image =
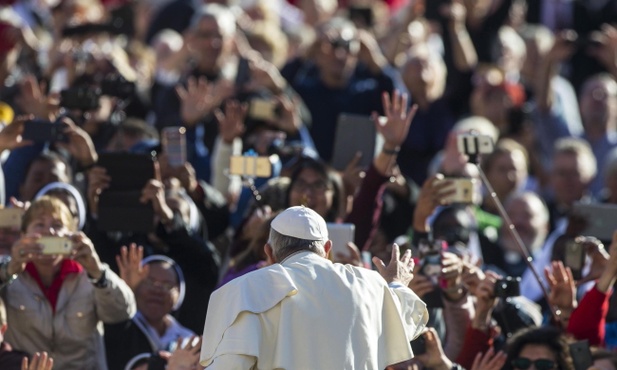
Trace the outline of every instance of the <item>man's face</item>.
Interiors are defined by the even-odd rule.
[[[205,68],[214,69],[218,64],[220,59],[224,53],[229,50],[231,40],[222,33],[218,23],[214,18],[204,17],[191,32],[190,36],[190,47],[193,53],[196,57],[201,67]]]
[[[141,282],[136,291],[136,298],[137,308],[149,322],[156,322],[162,319],[171,312],[179,294],[179,286],[177,278],[172,266],[166,263],[151,263],[149,266],[149,272],[147,277]]]
[[[360,46],[353,29],[349,28],[345,28],[341,30],[331,30],[324,35],[319,42],[319,49],[317,59],[318,66],[323,80],[347,81],[353,72],[357,64],[357,55]]]
[[[604,128],[611,121],[617,120],[617,84],[597,79],[593,79],[586,82],[581,93],[580,104],[580,109],[581,115],[585,129],[589,129],[592,125]]]
[[[434,83],[436,78],[434,69],[430,67],[428,58],[425,56],[419,55],[412,58],[405,66],[403,73],[403,77],[405,84],[410,90],[412,97],[421,97],[426,98],[429,94],[430,89]]]
[[[522,188],[527,176],[527,168],[525,158],[522,152],[518,150],[516,150],[509,152],[503,152],[496,157],[486,175],[500,199],[504,200],[506,196],[514,191]]]
[[[569,206],[575,201],[580,200],[583,196],[591,179],[587,179],[584,175],[583,164],[579,157],[575,154],[566,152],[556,154],[553,159],[553,166],[551,180],[555,198],[558,204]]]
[[[542,213],[542,205],[538,200],[531,198],[524,197],[511,200],[506,206],[506,211],[510,217],[512,222],[519,234],[525,246],[529,248],[532,252],[541,247],[547,235],[548,229],[548,224]],[[507,229],[505,222],[501,229],[501,244],[507,250],[520,252],[511,234]]]

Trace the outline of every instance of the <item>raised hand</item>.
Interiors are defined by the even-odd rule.
[[[547,267],[545,269],[545,276],[550,289],[548,300],[551,305],[558,308],[568,316],[575,309],[577,304],[576,297],[576,286],[573,278],[571,269],[569,267],[565,267],[561,261],[553,261],[551,264],[551,268]]]
[[[37,352],[32,356],[32,360],[29,362],[27,357],[23,358],[21,366],[21,370],[52,370],[53,366],[53,358],[49,357],[46,351],[41,353]]]
[[[162,223],[169,223],[173,218],[173,212],[167,203],[165,196],[165,189],[164,185],[161,181],[154,179],[150,179],[146,184],[142,190],[142,193],[139,201],[144,204],[151,202],[156,215],[160,217]]]
[[[380,274],[381,274],[388,283],[397,282],[402,284],[408,286],[413,277],[414,261],[411,257],[411,251],[409,248],[401,257],[399,245],[393,243],[391,259],[387,267],[383,261],[377,257],[373,257],[372,260]]]
[[[503,367],[507,359],[507,355],[503,351],[495,352],[492,346],[485,354],[479,353],[476,356],[472,365],[471,370],[501,370]]]
[[[372,117],[378,132],[383,136],[385,141],[384,145],[384,149],[391,150],[397,150],[405,140],[407,136],[411,122],[417,111],[417,104],[407,110],[408,96],[405,92],[401,95],[396,89],[392,97],[386,91],[382,95],[382,101],[384,112],[386,116],[386,120],[381,120],[378,116],[376,112],[373,112]]]
[[[242,104],[236,100],[230,100],[225,103],[224,112],[219,109],[213,111],[218,122],[219,134],[224,143],[231,144],[236,137],[240,137],[244,134],[245,128],[244,122],[247,114],[248,108],[248,104]]]
[[[617,279],[617,230],[613,234],[612,242],[609,249],[610,253],[610,257],[606,264],[606,267],[600,276],[596,285],[596,288],[600,291],[604,293],[608,292],[615,283]]]
[[[425,181],[420,191],[415,210],[414,209],[413,226],[416,231],[429,231],[427,221],[430,216],[438,206],[446,204],[444,201],[449,195],[453,194],[456,190],[452,187],[450,182],[444,180],[444,176],[441,174],[436,174]]]
[[[101,276],[104,268],[96,251],[92,242],[82,231],[71,236],[70,238],[73,244],[73,250],[71,254],[71,258],[80,263],[91,277],[98,280]]]
[[[434,328],[428,328],[423,334],[426,345],[426,353],[416,355],[416,358],[428,369],[451,369],[453,365],[451,361],[445,354],[442,347],[441,342]]]
[[[284,95],[274,96],[277,102],[280,109],[280,117],[277,122],[277,127],[282,130],[289,134],[293,134],[297,132],[300,128],[302,124],[300,117],[296,109],[296,106],[292,100],[288,97]]]
[[[211,112],[220,105],[222,101],[228,97],[234,92],[229,82],[221,80],[210,84],[203,76],[198,79],[194,77],[190,77],[187,82],[187,87],[181,86],[176,86],[176,91],[181,101],[181,116],[184,122],[189,126],[195,125],[198,121]]]
[[[99,158],[91,138],[89,134],[79,127],[70,119],[65,117],[61,120],[66,126],[63,132],[68,137],[68,143],[57,143],[55,144],[67,150],[82,166],[86,167],[95,163]]]
[[[497,299],[494,292],[495,290],[495,283],[502,277],[488,270],[485,276],[485,279],[480,282],[476,288],[475,294],[476,298],[476,312],[474,317],[472,320],[472,327],[479,330],[486,331],[490,322],[493,309],[497,303]]]
[[[586,253],[591,258],[591,265],[589,271],[586,276],[582,277],[576,284],[579,285],[598,279],[605,270],[610,258],[609,254],[606,251],[601,241],[594,237],[584,236],[586,237],[577,237],[575,241],[579,243],[582,243]]]
[[[168,359],[166,370],[189,370],[198,369],[202,338],[197,336],[193,336],[183,345],[184,338],[179,338],[177,342],[177,348]]]
[[[613,76],[617,77],[617,27],[608,24],[604,24],[600,32],[594,40],[597,41],[593,46],[588,47],[587,52],[607,68],[607,70],[613,74]]]
[[[148,276],[149,266],[147,265],[142,266],[141,263],[143,259],[143,247],[132,243],[129,247],[123,246],[121,247],[120,254],[116,256],[116,260],[119,270],[120,277],[124,280],[131,289],[135,291],[139,284]]]

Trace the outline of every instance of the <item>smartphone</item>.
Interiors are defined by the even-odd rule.
[[[20,208],[2,208],[0,211],[0,227],[5,228],[21,228],[22,217],[24,213],[24,210]]]
[[[248,59],[242,57],[238,60],[238,64],[235,81],[235,85],[237,89],[241,89],[249,82],[251,78],[250,67]]]
[[[230,164],[229,173],[232,175],[237,175],[251,177],[269,178],[272,174],[272,164],[269,157],[263,156],[232,156],[230,159]]]
[[[564,257],[564,265],[571,268],[572,273],[575,280],[580,280],[582,276],[582,271],[584,266],[585,260],[585,252],[583,244],[574,240],[570,240],[566,242]]]
[[[67,127],[65,123],[61,122],[57,122],[53,123],[49,121],[38,119],[34,119],[25,122],[22,134],[23,140],[29,140],[36,143],[53,142],[68,142],[68,138],[64,133],[64,129]]]
[[[186,127],[176,126],[174,127],[167,127],[162,130],[162,139],[163,151],[166,153],[168,162],[171,167],[179,167],[184,165],[187,157],[186,150]]]
[[[259,98],[250,100],[248,112],[248,116],[253,119],[265,121],[271,121],[275,120],[278,116],[277,112],[278,106],[277,101],[269,99],[257,99]]]
[[[492,152],[494,148],[494,144],[491,136],[487,135],[481,135],[465,133],[466,134],[459,134],[457,137],[457,148],[460,153],[472,156],[479,154],[487,154]]]
[[[588,340],[583,340],[575,342],[569,344],[570,352],[574,367],[575,370],[584,370],[588,369],[593,365],[593,361],[590,349]]]
[[[413,353],[414,356],[421,355],[425,353],[426,353],[426,340],[423,333],[418,336],[418,337],[411,341],[410,340],[410,345],[412,349]]]
[[[473,204],[476,199],[476,180],[468,178],[446,178],[442,180],[435,180],[439,182],[444,181],[450,182],[451,186],[455,191],[451,194],[445,197],[444,200],[448,203]]]
[[[73,244],[71,240],[66,237],[48,236],[46,237],[42,237],[38,239],[37,243],[43,246],[42,254],[50,255],[51,254],[70,254],[73,248]]]
[[[329,255],[331,260],[335,260],[338,253],[342,254],[346,256],[351,255],[347,247],[347,242],[355,242],[355,225],[351,223],[327,223],[327,227],[329,238],[332,242],[332,247]]]

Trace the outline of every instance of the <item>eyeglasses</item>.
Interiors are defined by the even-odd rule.
[[[147,278],[143,280],[144,287],[145,286],[151,289],[158,289],[162,290],[166,292],[169,292],[175,289],[177,289],[177,285],[173,283],[169,282],[166,282],[158,281],[148,278]]]
[[[356,52],[358,49],[359,45],[357,40],[353,39],[335,38],[337,39],[329,39],[328,41],[332,48],[333,49],[335,50],[340,48],[348,52]]]
[[[306,182],[302,180],[296,180],[293,184],[292,188],[296,191],[303,192],[307,191],[324,192],[331,189],[328,183],[324,181],[319,181],[311,183]]]
[[[544,359],[531,360],[523,357],[515,358],[511,363],[513,368],[524,370],[529,369],[532,363],[537,370],[550,370],[556,368],[556,364],[555,361]]]

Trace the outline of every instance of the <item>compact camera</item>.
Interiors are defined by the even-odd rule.
[[[502,298],[506,298],[520,296],[520,285],[521,277],[513,277],[509,276],[499,280],[495,283],[494,288],[494,293],[495,297]]]

